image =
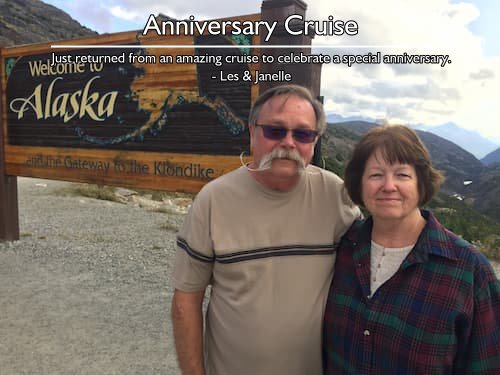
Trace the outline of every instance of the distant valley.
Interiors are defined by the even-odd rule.
[[[410,126],[417,130],[421,130],[435,134],[454,143],[470,153],[483,162],[483,158],[488,154],[496,150],[500,149],[500,141],[496,140],[491,140],[474,131],[462,128],[451,122],[438,126],[429,126],[422,124],[418,124],[416,125],[410,124]],[[356,116],[344,117],[337,114],[328,114],[327,119],[329,123],[355,122],[359,121],[378,124],[384,123],[384,120],[372,119],[361,116]],[[486,164],[491,164],[487,159]]]

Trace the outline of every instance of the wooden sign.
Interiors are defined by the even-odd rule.
[[[198,32],[186,35],[168,35],[152,32],[125,32],[75,40],[0,49],[0,207],[0,240],[19,238],[16,176],[23,176],[159,190],[196,192],[209,181],[240,166],[240,154],[251,154],[247,122],[251,105],[261,92],[270,87],[288,82],[305,85],[318,97],[320,82],[320,65],[263,63],[263,45],[299,45],[300,49],[281,47],[264,50],[273,61],[281,54],[296,52],[310,53],[311,37],[304,32],[291,35],[287,28],[277,27],[293,18],[303,18],[307,6],[301,0],[283,1],[264,0],[259,14],[196,23]],[[146,26],[154,30],[165,24],[151,17]],[[178,21],[192,26],[188,21]]]
[[[228,80],[228,76],[254,74],[260,64],[251,58],[258,52],[238,46],[242,39],[234,40],[226,36],[200,35],[196,36],[143,37],[134,32],[71,41],[72,45],[104,45],[110,48],[54,49],[47,44],[3,49],[1,53],[3,105],[2,119],[6,174],[154,189],[196,192],[207,182],[239,166],[241,153],[249,154],[248,115],[252,102],[258,94],[258,86],[247,80]],[[193,48],[147,48],[160,43],[168,45],[193,45]],[[242,41],[247,45],[255,44],[253,36]],[[225,48],[204,48],[203,45],[221,45]],[[241,18],[247,20],[258,19],[259,14]]]

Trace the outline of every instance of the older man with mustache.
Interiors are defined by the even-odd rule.
[[[197,196],[178,236],[178,247],[173,278],[175,290],[172,306],[172,316],[179,364],[183,374],[237,375],[297,375],[322,373],[321,348],[322,318],[333,268],[335,248],[342,235],[360,213],[343,192],[343,182],[338,176],[309,164],[312,158],[316,141],[326,127],[323,106],[312,97],[308,89],[295,85],[284,85],[267,90],[255,102],[249,117],[249,126],[253,156],[252,162],[207,184]],[[203,324],[202,302],[208,285],[212,288],[204,328]]]

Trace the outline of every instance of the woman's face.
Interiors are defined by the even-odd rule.
[[[402,220],[415,212],[418,208],[419,196],[417,182],[417,175],[414,166],[407,164],[402,164],[398,163],[390,164],[385,160],[380,150],[376,150],[366,162],[365,169],[362,178],[362,199],[365,206],[375,219],[384,220]]]

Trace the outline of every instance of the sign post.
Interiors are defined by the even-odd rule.
[[[304,32],[307,27],[303,20],[306,14],[307,4],[300,0],[263,0],[261,7],[262,20],[269,22],[279,22],[268,43],[270,45],[297,46],[296,48],[283,48],[269,49],[263,52],[271,56],[277,61],[279,55],[286,56],[292,53],[309,55],[311,54],[312,40],[314,36],[314,31]],[[321,64],[312,64],[293,63],[289,64],[267,64],[262,67],[262,71],[273,73],[282,69],[291,74],[293,78],[293,83],[301,85],[308,88],[312,93],[314,97],[320,97]],[[291,23],[290,26],[295,32],[302,31],[301,35],[291,35],[284,27],[285,20],[291,16],[301,16],[301,20]],[[280,84],[279,82],[263,82],[260,86],[261,92],[270,87]]]
[[[8,175],[5,174],[5,162],[4,147],[5,143],[4,132],[4,128],[6,113],[4,106],[3,100],[0,100],[0,117],[1,121],[0,132],[0,240],[9,240],[11,241],[19,239],[18,201],[17,190],[17,177]],[[3,98],[3,84],[0,84],[0,98]],[[1,77],[6,73],[2,65]],[[1,83],[5,82],[2,78]]]

